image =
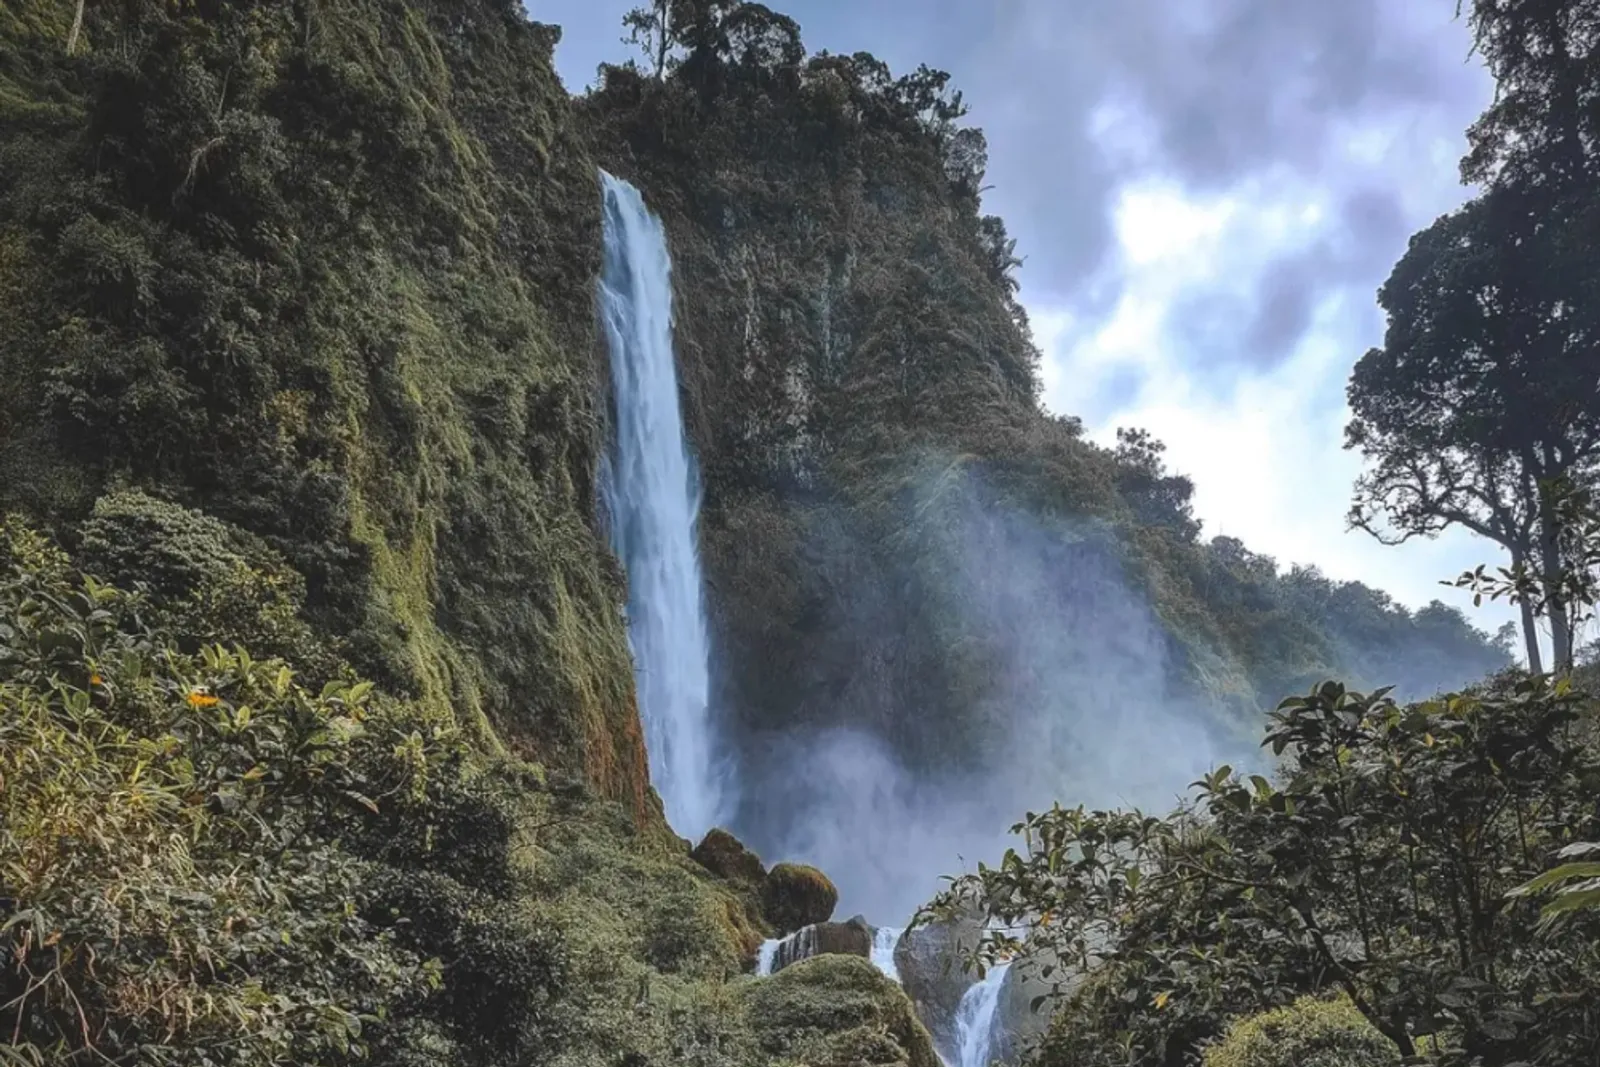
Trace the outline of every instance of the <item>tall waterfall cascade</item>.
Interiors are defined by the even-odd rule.
[[[610,517],[612,544],[628,572],[628,633],[652,781],[662,799],[668,821],[678,833],[695,839],[724,820],[731,802],[729,776],[720,764],[709,706],[709,645],[696,533],[700,496],[696,467],[684,433],[674,355],[671,262],[664,230],[634,186],[602,171],[604,244],[598,308],[609,346],[616,433],[603,476],[603,495]]]

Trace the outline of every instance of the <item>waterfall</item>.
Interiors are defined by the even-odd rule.
[[[755,974],[759,977],[768,977],[789,965],[819,954],[825,949],[815,926],[807,926],[784,938],[765,940],[759,949]],[[883,974],[898,984],[900,979],[894,960],[894,950],[904,930],[896,928],[873,927],[869,961]]]
[[[600,313],[609,344],[616,432],[603,483],[614,548],[628,572],[628,629],[652,782],[661,796],[668,820],[677,832],[695,839],[722,821],[728,806],[727,784],[717,763],[709,706],[708,640],[696,539],[699,493],[697,475],[683,429],[672,340],[671,261],[663,228],[633,186],[602,171],[604,228],[603,268],[599,293]]]
[[[785,939],[768,939],[762,943],[759,949],[756,972],[757,977],[768,977],[773,974],[776,959]]]
[[[982,981],[968,988],[958,1005],[955,1019],[958,1060],[954,1067],[989,1067],[995,1016],[1002,987],[1009,962],[990,969]]]
[[[897,983],[901,981],[894,959],[895,949],[904,931],[898,928],[876,927],[873,932],[873,942],[871,960],[876,967],[889,978]]]

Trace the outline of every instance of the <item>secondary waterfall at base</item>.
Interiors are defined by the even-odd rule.
[[[652,781],[661,796],[669,822],[678,833],[695,839],[724,819],[731,791],[718,762],[709,707],[708,639],[696,538],[700,487],[684,433],[673,348],[671,261],[663,228],[633,186],[602,171],[604,236],[600,313],[609,344],[616,432],[603,483],[614,547],[629,575],[628,628]]]
[[[757,977],[769,977],[778,969],[781,962],[797,962],[816,954],[817,942],[814,927],[806,927],[784,938],[766,940],[759,948],[756,972]],[[898,984],[901,980],[894,959],[894,950],[904,932],[901,928],[873,927],[870,962],[883,974]]]
[[[1008,964],[1001,964],[989,970],[982,981],[968,988],[961,999],[956,1012],[957,1062],[952,1067],[989,1067],[995,1015]]]
[[[905,930],[897,928],[879,927],[874,929],[874,935],[871,956],[871,961],[884,974],[897,983],[901,981],[894,958],[895,949]]]

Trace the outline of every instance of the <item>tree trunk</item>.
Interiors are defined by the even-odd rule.
[[[1520,602],[1521,619],[1529,670],[1533,674],[1543,674],[1542,655],[1537,627],[1537,619],[1532,606],[1527,600]]]
[[[1561,554],[1560,521],[1552,494],[1548,488],[1541,486],[1539,493],[1539,529],[1540,575],[1544,596],[1544,611],[1552,631],[1552,669],[1557,672],[1569,671],[1573,664],[1572,641],[1569,609],[1560,587],[1565,564]]]
[[[76,7],[74,19],[70,31],[66,46],[66,54],[71,57],[75,52],[77,41],[81,31],[85,10],[86,0],[78,0]]]

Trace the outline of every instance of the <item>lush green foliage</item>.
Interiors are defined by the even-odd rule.
[[[759,1050],[784,1062],[825,1065],[879,1064],[896,1067],[940,1067],[932,1041],[903,992],[865,959],[848,955],[824,955],[788,966],[769,980],[752,985],[745,994]]]
[[[194,656],[176,652],[138,622],[139,600],[73,575],[60,554],[28,530],[11,524],[0,538],[0,778],[7,798],[0,820],[0,887],[4,888],[7,968],[0,976],[0,998],[13,1049],[42,1063],[139,1054],[142,1062],[340,1063],[369,1022],[398,1006],[415,1005],[439,979],[439,961],[427,961],[368,913],[375,900],[369,866],[333,844],[342,826],[400,798],[426,797],[430,766],[445,757],[438,740],[403,724],[366,682],[306,691],[287,666],[210,645]]]
[[[1167,818],[1055,808],[1019,824],[1028,846],[953,886],[934,912],[976,898],[1006,929],[987,940],[988,956],[1016,951],[1023,930],[1028,950],[1058,959],[1057,988],[1088,967],[1091,979],[1068,997],[1044,1052],[1044,1062],[1081,1065],[1174,1064],[1234,1018],[1285,1004],[1302,995],[1342,990],[1371,1024],[1408,1056],[1422,1049],[1439,1063],[1589,1064],[1600,1050],[1596,921],[1587,917],[1541,931],[1536,907],[1506,897],[1560,848],[1600,830],[1592,799],[1600,778],[1600,751],[1593,742],[1594,703],[1564,682],[1527,678],[1502,680],[1481,690],[1408,707],[1326,683],[1273,714],[1266,744],[1292,757],[1277,783],[1220,769],[1198,783],[1195,804]]]
[[[644,772],[614,574],[595,529],[593,474],[600,441],[591,294],[599,247],[597,182],[550,61],[554,35],[506,0],[459,3],[89,4],[75,55],[64,53],[71,6],[55,0],[17,0],[0,22],[0,368],[0,503],[67,530],[97,507],[95,537],[115,539],[91,562],[130,574],[172,562],[141,558],[142,541],[171,527],[157,505],[105,492],[123,488],[207,514],[219,525],[194,535],[233,555],[276,554],[271,590],[229,592],[302,600],[311,631],[367,676],[474,731],[489,748],[506,741],[553,763],[584,768],[605,790],[644,811]]]
[[[1400,1067],[1399,1050],[1347,1002],[1303,998],[1292,1005],[1236,1022],[1221,1042],[1205,1050],[1204,1067]]]

